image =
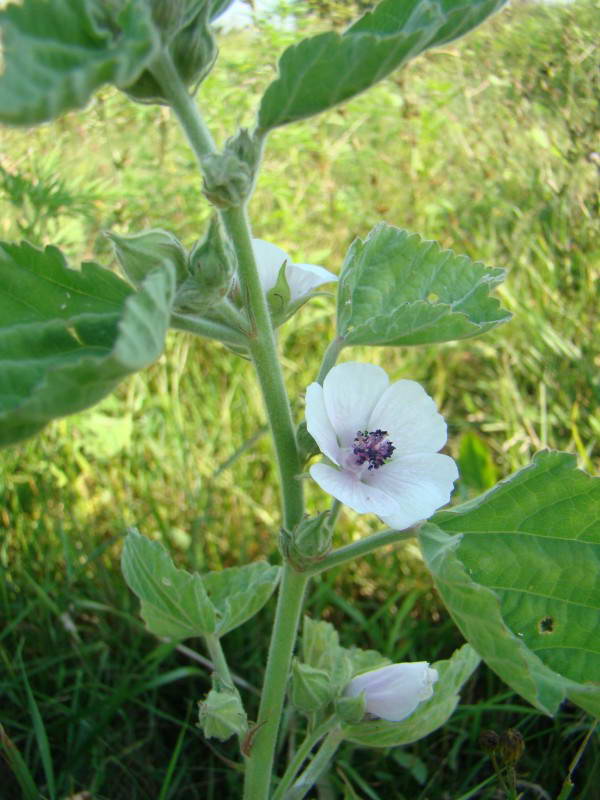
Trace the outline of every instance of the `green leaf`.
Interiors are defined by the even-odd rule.
[[[449,511],[437,513],[420,531],[422,549],[440,594],[463,635],[509,686],[541,710],[552,715],[566,697],[595,716],[600,716],[600,518],[600,482],[577,469],[574,455],[545,451],[535,456],[533,463],[477,499]]]
[[[435,683],[433,696],[427,701],[421,704],[411,716],[401,722],[392,722],[384,720],[369,720],[343,728],[345,738],[357,744],[372,747],[389,747],[408,744],[424,737],[444,724],[452,714],[458,702],[460,689],[479,664],[479,657],[469,645],[464,645],[452,655],[451,659],[431,664],[439,672],[439,680]]]
[[[278,77],[271,83],[262,99],[257,127],[264,132],[278,126],[311,116],[354,96],[371,86],[428,48],[441,45],[466,33],[503,5],[504,0],[385,0],[342,34],[330,32],[313,36],[287,48],[280,59]]]
[[[489,296],[490,290],[504,278],[504,270],[487,268],[483,264],[441,249],[437,243],[424,240],[419,236],[383,223],[374,228],[364,241],[357,239],[350,247],[343,266],[338,289],[338,332],[347,345],[414,345],[463,339],[481,334],[510,319],[511,314],[501,308],[497,299]]]
[[[11,4],[0,12],[5,68],[0,77],[0,121],[14,125],[30,125],[54,119],[65,111],[83,107],[98,87],[109,82],[121,87],[132,82],[157,52],[160,38],[152,23],[151,12],[144,0],[113,0],[107,3],[99,0],[26,0],[22,5]]]
[[[141,613],[149,630],[157,635],[178,639],[210,634],[221,636],[240,625],[260,610],[270,597],[279,579],[279,567],[260,562],[201,575],[176,568],[163,546],[148,539],[135,530],[131,530],[126,539],[122,559],[122,570],[128,585],[141,600]]]
[[[206,589],[217,612],[218,620],[216,631],[220,637],[242,624],[257,613],[266,603],[275,589],[279,580],[280,568],[264,562],[255,562],[239,567],[234,567],[208,573],[203,576]]]
[[[58,248],[46,247],[43,251],[24,243],[18,246],[0,243],[0,445],[10,444],[37,433],[51,420],[89,407],[111,392],[124,377],[152,363],[162,352],[175,290],[173,268],[167,264],[149,276],[137,293],[111,272],[93,263],[84,263],[80,272],[70,269]]]
[[[135,530],[130,530],[125,541],[121,565],[126,582],[141,601],[141,614],[148,630],[158,636],[165,636],[176,640],[215,633],[217,625],[217,613],[207,594],[202,576],[175,567],[167,552],[160,543],[151,541]]]
[[[320,710],[330,702],[332,695],[330,678],[327,672],[294,659],[292,663],[292,670],[290,688],[290,701],[296,708],[305,713],[312,713]]]

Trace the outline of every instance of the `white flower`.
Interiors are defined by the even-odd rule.
[[[453,459],[437,452],[447,441],[446,423],[436,409],[435,403],[418,383],[410,380],[401,380],[390,385],[386,371],[375,365],[347,362],[331,368],[322,385],[314,383],[308,387],[306,395],[306,420],[308,430],[333,465],[321,463],[310,466],[310,474],[323,489],[359,513],[375,513],[392,528],[401,530],[429,516],[449,500],[458,471]]]
[[[314,289],[323,284],[338,280],[337,276],[320,266],[309,264],[296,264],[292,263],[287,253],[276,245],[260,239],[253,239],[252,244],[260,281],[264,291],[266,293],[275,286],[282,265],[286,262],[285,275],[290,291],[290,302],[294,303]]]
[[[364,692],[367,712],[383,719],[394,722],[400,721],[411,715],[422,701],[429,699],[433,694],[433,685],[439,678],[437,670],[430,668],[428,662],[415,662],[394,664],[365,673],[354,678],[346,688],[345,694],[354,697]]]

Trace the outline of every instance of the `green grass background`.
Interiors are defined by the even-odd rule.
[[[348,350],[343,357],[380,362],[394,379],[407,376],[423,383],[449,421],[449,452],[460,461],[462,477],[455,498],[470,497],[521,467],[543,446],[575,451],[583,468],[597,473],[600,441],[598,323],[600,134],[598,47],[600,5],[586,0],[565,7],[519,6],[498,16],[461,42],[426,55],[366,94],[320,117],[275,132],[268,141],[264,166],[250,210],[255,234],[283,246],[295,261],[319,263],[338,272],[348,245],[382,219],[509,271],[499,294],[515,320],[483,338],[431,348]],[[132,524],[166,544],[180,565],[205,571],[276,554],[279,492],[260,399],[249,364],[210,342],[173,334],[163,358],[92,410],[54,423],[36,439],[3,451],[0,461],[1,722],[37,787],[27,797],[63,798],[87,790],[95,800],[239,797],[241,782],[225,761],[237,758],[233,744],[204,744],[196,726],[196,703],[210,687],[205,664],[146,635],[117,568],[124,528]],[[202,234],[210,210],[201,195],[193,157],[165,108],[131,105],[124,96],[105,89],[87,110],[33,130],[0,130],[0,236],[60,245],[73,266],[86,259],[115,265],[104,231],[133,232],[155,226],[171,230],[190,247]],[[463,703],[444,729],[406,750],[366,751],[345,746],[321,798],[499,798],[490,767],[477,742],[481,729],[518,727],[528,745],[519,769],[524,797],[556,797],[590,719],[569,705],[553,720],[541,716],[482,667],[463,693]],[[462,640],[434,594],[415,545],[382,552],[316,580],[306,607],[339,627],[343,643],[378,649],[395,660],[446,658]],[[263,28],[222,38],[220,61],[199,94],[199,103],[220,142],[239,124],[251,125],[259,94],[272,78],[277,53],[300,34]],[[281,352],[294,412],[302,420],[302,395],[332,334],[332,300],[315,300],[280,331]],[[260,685],[272,606],[223,641],[234,669],[255,687]],[[600,746],[593,738],[576,774],[575,797],[593,800],[600,777]],[[339,544],[377,529],[377,520],[344,513],[336,536]],[[0,797],[19,798],[22,792],[6,767]],[[325,508],[326,497],[308,485],[310,508]],[[252,716],[257,695],[247,690]]]

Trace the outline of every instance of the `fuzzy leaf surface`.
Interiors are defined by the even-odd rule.
[[[122,556],[122,570],[128,584],[141,601],[141,614],[149,631],[157,635],[178,639],[210,634],[221,636],[242,624],[262,608],[274,590],[279,578],[279,568],[263,562],[256,562],[247,565],[204,574],[190,573],[175,566],[163,546],[133,530],[128,533]]]
[[[159,36],[152,23],[151,8],[142,0],[26,0],[20,5],[10,4],[0,12],[4,68],[0,76],[0,121],[12,125],[31,125],[54,119],[65,111],[83,107],[98,87],[107,83],[123,86],[132,82],[156,53],[159,45]]]
[[[201,576],[176,567],[165,549],[160,543],[152,541],[135,530],[131,530],[126,537],[121,563],[123,574],[128,585],[141,601],[141,614],[148,630],[158,636],[165,636],[176,640],[215,633],[217,624],[217,613],[209,598]]]
[[[221,636],[239,626],[260,611],[275,590],[280,577],[280,568],[265,562],[255,562],[239,567],[233,567],[211,572],[203,576],[207,591],[216,609],[218,618],[217,633]]]
[[[374,228],[364,241],[358,239],[353,242],[344,262],[338,288],[338,333],[348,345],[418,345],[462,339],[479,335],[510,319],[510,313],[502,309],[497,299],[488,294],[503,279],[506,272],[498,268],[492,269],[449,250],[442,250],[437,243],[424,240],[418,235],[382,223]]]
[[[260,105],[258,127],[264,132],[276,127],[314,115],[356,95],[376,83],[407,62],[429,48],[441,45],[466,33],[503,5],[504,0],[384,0],[343,33],[327,32],[303,40],[287,48],[279,61],[278,76],[266,90]]]
[[[53,419],[88,408],[112,391],[122,379],[152,363],[162,352],[175,289],[173,268],[168,264],[148,276],[137,292],[111,272],[93,263],[84,263],[80,271],[69,268],[61,252],[51,245],[42,251],[28,244],[14,245],[0,243],[0,445],[11,444],[36,433]]]
[[[380,719],[364,721],[344,728],[345,738],[357,744],[372,747],[389,747],[408,744],[424,737],[444,724],[452,714],[459,700],[459,691],[479,664],[480,660],[476,652],[468,644],[455,651],[449,660],[440,661],[430,665],[439,672],[439,679],[434,686],[434,694],[430,699],[418,706],[417,710],[407,718],[399,722],[392,722]]]
[[[467,640],[508,685],[540,710],[552,715],[566,697],[596,717],[600,713],[600,481],[577,469],[574,455],[544,450],[527,466],[479,498],[454,509],[438,513],[420,532],[422,549],[440,595]]]

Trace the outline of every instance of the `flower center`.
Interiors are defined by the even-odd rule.
[[[371,432],[358,430],[353,442],[352,449],[356,465],[362,465],[368,462],[368,470],[378,469],[381,466],[391,457],[393,452],[396,448],[390,440],[385,438],[389,432],[378,429]]]

